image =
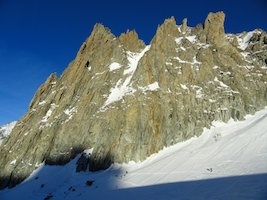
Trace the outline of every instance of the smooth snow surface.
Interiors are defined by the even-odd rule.
[[[22,200],[39,200],[49,196],[54,196],[50,199],[57,200],[69,199],[67,200],[109,199],[146,200],[144,199],[163,200],[179,199],[186,200],[226,200],[230,199],[237,200],[267,200],[267,107],[264,110],[257,112],[254,116],[248,115],[244,121],[238,122],[230,121],[226,124],[221,122],[214,122],[212,128],[204,130],[202,135],[166,148],[158,153],[151,156],[143,162],[139,163],[132,163],[120,165],[116,163],[107,170],[93,173],[89,172],[83,173],[75,173],[75,164],[78,157],[65,166],[46,166],[42,165],[23,183],[12,189],[6,189],[0,192],[0,199],[3,200],[17,199]],[[87,181],[92,182],[91,187],[86,184]]]

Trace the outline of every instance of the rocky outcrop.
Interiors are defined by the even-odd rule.
[[[130,31],[128,30],[127,32],[122,34],[119,36],[119,40],[124,47],[128,50],[132,52],[137,52],[144,48],[145,46],[144,42],[138,38],[138,35],[135,30]]]
[[[181,28],[182,32],[186,32],[187,28],[188,28],[187,25],[187,18],[184,18],[182,22]]]
[[[231,118],[238,120],[242,120],[245,114],[254,112],[267,105],[267,77],[265,32],[261,30],[234,35],[224,33],[224,13],[209,13],[204,25],[200,24],[193,28],[188,27],[185,19],[182,25],[177,25],[174,18],[167,19],[157,30],[151,44],[147,46],[139,39],[135,31],[128,31],[117,38],[109,30],[100,24],[95,25],[91,35],[82,45],[75,58],[58,79],[53,73],[38,90],[30,104],[28,112],[19,121],[12,132],[12,136],[7,138],[0,147],[0,187],[12,187],[26,178],[36,168],[43,162],[47,164],[64,164],[86,149],[94,149],[90,158],[84,155],[79,159],[77,171],[89,170],[94,171],[107,168],[115,162],[141,161],[165,147],[201,134],[204,127],[210,127],[212,120],[219,120],[226,121]]]
[[[224,44],[225,40],[224,23],[225,19],[225,15],[223,12],[219,12],[217,13],[209,13],[208,16],[205,21],[204,30],[206,34],[207,43],[209,44],[213,44],[217,46],[221,46]]]
[[[252,32],[253,34],[251,38],[250,42],[247,46],[247,48],[246,50],[255,57],[255,59],[259,61],[261,65],[266,65],[267,63],[267,33],[262,30],[254,30],[256,31]]]

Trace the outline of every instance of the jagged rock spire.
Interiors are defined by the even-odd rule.
[[[102,24],[100,23],[96,23],[94,26],[93,30],[91,34],[92,38],[93,37],[98,34],[103,35],[109,34],[108,35],[112,34],[110,29],[106,27]]]
[[[122,43],[125,48],[133,52],[137,52],[144,48],[145,46],[144,42],[138,38],[138,35],[135,30],[131,30],[130,32],[128,29],[126,33],[122,33],[119,37],[119,41]]]
[[[214,44],[218,46],[222,46],[225,40],[224,39],[225,34],[224,29],[225,14],[223,12],[211,13],[213,12],[209,13],[205,21],[204,30],[206,34],[206,37],[207,43],[212,44]]]
[[[182,22],[182,24],[181,28],[182,32],[185,32],[187,29],[187,18],[184,18]]]
[[[170,18],[165,20],[164,23],[157,28],[156,34],[152,41],[152,45],[154,43],[161,42],[159,41],[164,40],[165,37],[169,35],[176,36],[179,34],[179,33],[176,22],[175,18],[173,16]]]

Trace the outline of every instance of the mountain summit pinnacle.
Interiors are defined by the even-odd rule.
[[[130,32],[129,29],[126,33],[122,33],[119,37],[120,42],[125,46],[125,48],[133,52],[137,52],[144,48],[145,46],[144,42],[138,38],[138,35],[135,30],[131,30]]]
[[[111,33],[109,29],[100,24],[96,24],[91,34],[82,45],[76,57],[58,78],[54,73],[48,79],[36,92],[26,113],[16,124],[10,135],[6,137],[0,147],[0,188],[12,187],[26,179],[35,169],[43,163],[50,165],[61,165],[65,164],[86,150],[93,149],[90,158],[81,156],[77,165],[77,171],[90,169],[94,171],[108,168],[113,163],[126,163],[132,161],[141,161],[165,147],[201,134],[204,127],[209,128],[214,120],[227,122],[229,119],[242,120],[246,114],[253,113],[267,105],[267,33],[259,29],[239,34],[225,34],[224,29],[224,12],[209,13],[204,25],[200,24],[195,27],[187,27],[187,20],[183,20],[182,25],[177,25],[173,16],[158,27],[155,35],[150,44],[146,46],[139,38],[135,31],[128,31],[117,37]]]
[[[225,18],[225,14],[222,12],[219,12],[215,13],[209,13],[205,21],[204,29],[206,33],[207,40],[207,44],[208,43],[214,44],[219,46],[223,44],[225,40],[224,24]]]
[[[182,24],[181,28],[182,32],[185,32],[187,28],[187,18],[184,18],[182,22]]]

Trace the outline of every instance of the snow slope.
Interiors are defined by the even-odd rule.
[[[2,126],[0,126],[0,146],[1,144],[3,139],[9,135],[12,131],[12,130],[16,124],[16,121],[15,121],[13,122],[12,122],[6,125]]]
[[[267,107],[264,110],[257,112],[254,116],[248,115],[244,121],[238,122],[230,121],[226,124],[221,122],[214,122],[210,129],[205,129],[203,133],[200,137],[196,137],[163,150],[140,163],[132,163],[120,165],[115,164],[107,170],[94,173],[89,172],[83,173],[75,173],[75,165],[77,158],[64,166],[41,166],[23,183],[12,189],[6,189],[0,192],[0,200],[15,199],[28,199],[37,200],[46,198],[55,200],[70,199],[80,200],[91,199],[159,199],[163,200],[174,199],[185,199],[189,200],[202,199],[206,199],[263,200],[267,200]]]

